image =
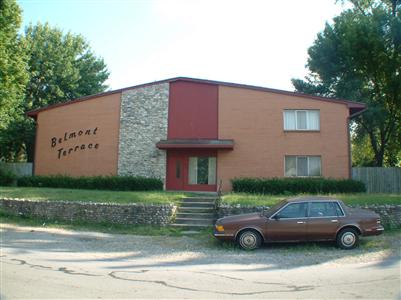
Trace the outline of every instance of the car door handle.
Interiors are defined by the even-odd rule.
[[[305,222],[303,221],[297,221],[297,224],[305,224]]]
[[[338,223],[338,220],[331,220],[332,223]]]

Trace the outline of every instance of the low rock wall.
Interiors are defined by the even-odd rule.
[[[0,208],[6,212],[18,216],[37,217],[49,220],[59,220],[71,222],[74,221],[82,221],[92,223],[105,223],[135,225],[154,225],[165,226],[170,224],[175,215],[176,206],[172,205],[155,205],[139,204],[135,203],[131,204],[115,204],[95,203],[81,202],[59,201],[35,201],[24,199],[3,199],[0,199]]]
[[[401,228],[401,205],[375,205],[351,206],[350,207],[360,208],[372,210],[380,215],[382,224],[387,228]],[[261,212],[263,208],[267,209],[270,207],[266,207],[258,206],[259,207],[251,206],[242,206],[238,205],[234,206],[228,205],[223,203],[218,209],[217,214],[218,218],[225,217],[223,216],[242,214],[246,213]]]

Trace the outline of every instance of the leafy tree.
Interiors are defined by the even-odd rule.
[[[51,27],[47,23],[27,27],[23,39],[27,46],[29,59],[28,61],[31,77],[26,89],[25,106],[26,109],[34,109],[48,105],[68,101],[75,98],[104,91],[108,87],[103,84],[109,75],[103,59],[96,57],[90,49],[88,44],[82,36],[69,33],[65,34],[59,29]]]
[[[18,160],[25,156],[28,161],[33,161],[33,156],[35,129],[34,122],[29,118],[25,117],[24,113],[30,110],[58,103],[69,101],[76,98],[105,91],[107,87],[104,83],[109,74],[103,59],[96,57],[91,50],[87,41],[82,36],[69,33],[65,34],[59,29],[46,24],[40,24],[27,26],[21,41],[25,46],[30,77],[25,90],[24,100],[21,106],[23,113],[14,119],[7,132],[3,134],[3,142],[0,141],[0,155],[9,160]]]
[[[18,109],[23,98],[25,86],[28,80],[28,76],[26,60],[26,56],[17,34],[21,24],[21,12],[15,0],[0,0],[0,141],[1,139],[1,132],[5,130],[12,119],[19,113]]]
[[[369,141],[371,152],[365,151],[364,163],[379,166],[396,164],[398,156],[401,151],[399,139],[401,135],[401,0],[349,0],[353,5],[352,9],[347,10],[334,19],[333,24],[327,24],[308,51],[309,56],[307,66],[311,72],[304,80],[296,79],[292,80],[294,86],[298,91],[326,96],[342,98],[365,102],[368,106],[368,110],[355,119],[355,124],[353,141],[356,147],[361,146],[362,141]]]

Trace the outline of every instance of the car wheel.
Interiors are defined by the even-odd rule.
[[[351,228],[346,228],[342,230],[341,230],[339,234],[337,236],[337,245],[341,248],[346,250],[355,248],[358,245],[359,241],[359,237],[358,233],[355,229]]]
[[[261,247],[260,246],[262,242],[262,238],[258,232],[251,230],[244,230],[239,234],[238,239],[238,243],[242,249],[247,250],[253,250],[259,247]]]

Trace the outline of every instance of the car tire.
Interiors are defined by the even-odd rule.
[[[353,249],[358,245],[359,241],[359,234],[355,229],[351,228],[345,228],[338,233],[336,241],[338,246],[342,249],[348,250]]]
[[[262,238],[260,234],[257,231],[253,230],[243,230],[239,235],[237,241],[239,245],[242,249],[250,251],[256,249],[260,247],[262,243]]]

